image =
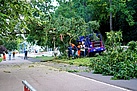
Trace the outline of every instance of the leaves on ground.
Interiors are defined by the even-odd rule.
[[[11,73],[11,71],[2,71],[6,73]]]
[[[34,67],[34,65],[29,65],[29,68]]]

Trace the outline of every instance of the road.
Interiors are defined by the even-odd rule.
[[[128,91],[128,89],[127,89],[112,85],[102,82],[92,79],[81,76],[63,71],[60,70],[52,67],[51,66],[47,66],[43,63],[37,62],[34,63],[30,61],[24,59],[20,57],[16,57],[16,58],[10,61],[4,61],[0,63],[0,91],[23,91],[23,87],[22,80],[25,80],[30,84],[38,91]]]

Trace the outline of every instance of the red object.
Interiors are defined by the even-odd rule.
[[[6,55],[4,53],[3,58],[3,60],[6,61]]]
[[[24,91],[30,91],[29,88],[28,89],[25,85],[24,87]]]
[[[78,55],[80,58],[80,51],[81,53],[80,49],[80,45],[77,46],[78,50]]]

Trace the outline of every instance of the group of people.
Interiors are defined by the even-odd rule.
[[[15,57],[15,52],[11,53],[12,52],[8,52],[9,58],[9,60],[11,60],[11,56],[12,54],[14,59]],[[3,52],[3,61],[6,61],[6,52]]]
[[[76,45],[72,43],[69,44],[68,49],[68,57],[69,59],[72,55],[72,58],[83,57],[85,57],[87,55],[88,51],[88,47],[86,45],[85,47],[85,42],[83,40],[82,42],[78,42],[78,45]]]
[[[13,60],[15,58],[15,54],[16,54],[14,51],[12,52],[9,51],[8,53],[9,59],[10,61],[13,54]],[[3,52],[3,61],[6,61],[6,52]],[[24,59],[27,59],[27,55],[28,53],[29,52],[25,51],[24,52],[25,56],[24,54]]]

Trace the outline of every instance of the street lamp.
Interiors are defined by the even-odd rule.
[[[53,53],[56,58],[57,55],[57,51],[55,45],[55,36],[53,36],[54,50]]]

